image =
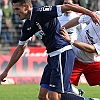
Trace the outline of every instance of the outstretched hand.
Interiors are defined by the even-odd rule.
[[[1,83],[1,82],[5,82],[6,80],[3,78],[7,77],[7,72],[4,71],[0,76],[0,85]]]
[[[60,32],[61,32],[61,36],[67,41],[70,42],[71,40],[71,39],[66,30],[65,27],[61,27]]]

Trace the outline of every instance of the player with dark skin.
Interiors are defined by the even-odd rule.
[[[10,60],[6,68],[5,69],[2,74],[0,75],[0,83],[3,82],[6,80],[4,78],[7,77],[9,71],[12,67],[19,59],[23,53],[27,44],[27,42],[30,37],[32,37],[33,34],[36,34],[33,31],[35,30],[35,28],[37,28],[35,24],[35,27],[33,27],[34,26],[34,23],[32,23],[31,28],[33,28],[33,29],[30,29],[28,28],[29,22],[32,21],[35,22],[33,20],[30,19],[33,18],[35,16],[34,14],[32,15],[33,12],[31,11],[35,9],[32,7],[31,0],[12,0],[12,5],[15,13],[19,17],[20,20],[28,19],[26,20],[26,23],[23,25],[23,29],[22,29],[22,36],[21,36],[21,39],[19,40],[19,43],[18,46],[16,47],[16,49],[12,55]],[[45,38],[48,38],[46,36],[48,35],[48,32],[51,32],[50,35],[53,33],[53,31],[55,31],[54,33],[57,32],[54,30],[54,27],[51,28],[49,27],[48,26],[50,26],[50,25],[46,24],[45,23],[50,22],[49,24],[51,24],[51,20],[48,21],[46,18],[49,18],[50,19],[50,16],[48,16],[48,14],[50,15],[51,14],[51,12],[54,12],[52,14],[53,17],[51,19],[53,19],[54,20],[54,18],[58,17],[59,15],[61,15],[61,11],[62,13],[65,13],[66,11],[69,11],[69,10],[75,11],[75,12],[80,12],[80,13],[88,14],[92,19],[95,22],[95,24],[100,24],[100,17],[97,16],[97,15],[90,11],[84,8],[76,5],[74,4],[65,4],[65,5],[60,5],[56,7],[57,6],[47,7],[48,9],[45,9],[46,7],[40,7],[40,8],[38,8],[38,10],[36,12],[38,12],[38,13],[43,13],[45,17],[46,16],[44,19],[45,19],[45,20],[42,19],[40,20],[37,19],[40,23],[43,29],[42,34],[43,33],[43,36],[42,36],[44,40]],[[58,90],[55,90],[56,89],[52,90],[52,89],[49,89],[45,87],[42,87],[40,88],[40,92],[39,92],[39,100],[60,100],[61,97],[60,97],[61,96],[61,93],[63,92],[64,93],[66,92],[61,90],[62,89],[57,87],[57,89],[59,89],[59,91]],[[60,43],[59,45],[57,45],[57,48],[55,48],[55,46],[53,46],[54,48],[52,48],[52,50],[50,50],[51,48],[48,48],[48,42],[47,41],[46,42],[43,41],[44,44],[44,43],[47,49],[47,53],[49,53],[56,49],[57,50],[57,49],[60,49],[62,47],[63,43]],[[56,40],[53,43],[55,43],[57,41],[59,42],[60,39],[66,44],[67,42],[62,37],[60,37],[57,35],[58,33],[55,35],[58,36],[58,39]],[[69,50],[64,52],[71,52],[72,53],[72,50]],[[51,40],[52,40],[52,38],[51,39],[50,38],[45,40],[48,40],[52,42]],[[27,29],[27,32],[29,32],[29,34],[25,33],[26,32],[25,30]],[[55,88],[56,87],[51,85],[52,87],[49,88]],[[41,85],[43,83],[44,80],[42,79]],[[45,34],[47,34],[47,35],[44,35],[43,31],[45,31]],[[39,16],[37,17],[36,15],[36,18],[41,17],[41,16]],[[84,100],[83,98],[82,99],[78,99],[78,100]],[[60,27],[58,27],[58,30],[60,30]],[[49,56],[49,60],[54,57],[53,57],[50,58]],[[60,82],[56,81],[57,84]],[[57,26],[59,23],[56,23]],[[45,24],[41,24],[41,22]],[[50,29],[50,31],[46,31]],[[72,98],[72,100],[74,100],[74,98]],[[37,20],[34,18],[34,20]],[[47,20],[47,22],[44,21]],[[58,46],[61,46],[58,48]],[[46,81],[48,80],[48,77]],[[45,15],[44,12],[46,13]],[[43,20],[42,22],[41,20]],[[38,28],[40,28],[39,26]],[[30,31],[32,31],[31,33]],[[73,57],[71,57],[73,59]],[[73,62],[74,60],[72,60]],[[47,86],[47,84],[45,86]],[[62,100],[64,100],[63,98]],[[34,13],[37,14],[37,13]],[[47,17],[46,14],[47,14]],[[73,66],[73,65],[70,65]],[[72,70],[69,70],[72,71]],[[70,84],[70,83],[67,83]],[[47,13],[49,13],[47,14]],[[51,26],[53,26],[51,25]],[[35,31],[35,32],[37,32]],[[60,32],[59,33],[60,34]],[[59,39],[59,38],[61,38]],[[72,54],[72,55],[74,55]],[[47,68],[47,66],[46,67]],[[71,67],[69,66],[69,67]],[[48,90],[50,90],[48,91]],[[50,97],[48,98],[48,97]],[[60,12],[60,13],[59,12]],[[53,23],[54,24],[54,23]],[[44,26],[43,26],[44,25]],[[48,26],[47,25],[48,25]],[[56,28],[55,29],[56,29]],[[34,30],[33,29],[34,29]],[[53,30],[52,30],[53,29]],[[52,30],[52,31],[51,30]],[[54,35],[53,35],[54,36]],[[52,45],[51,45],[52,46]],[[52,64],[52,63],[51,63]],[[54,64],[53,64],[54,65]],[[47,72],[48,73],[48,72]],[[44,78],[44,77],[43,77]],[[51,80],[51,79],[50,79]],[[62,91],[62,92],[61,91]],[[70,100],[71,100],[71,99]]]

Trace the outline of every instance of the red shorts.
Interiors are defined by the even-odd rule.
[[[80,78],[81,74],[85,74],[84,75],[87,81],[90,86],[99,85],[100,85],[100,62],[96,62],[87,64],[79,61],[77,60],[75,60],[74,66],[71,77],[70,76],[71,83],[77,86]]]

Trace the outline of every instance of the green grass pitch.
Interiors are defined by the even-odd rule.
[[[38,100],[38,97],[37,99],[39,90],[39,84],[21,84],[19,85],[0,85],[0,100]],[[100,87],[99,86],[95,86],[93,87],[89,86],[86,84],[78,84],[80,85],[76,88],[80,88],[84,90],[85,91],[84,96],[87,97],[91,97],[100,98]]]

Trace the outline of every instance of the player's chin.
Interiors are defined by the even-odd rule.
[[[24,20],[24,18],[19,17],[20,20]]]
[[[26,19],[20,16],[18,16],[20,20],[23,20]]]

